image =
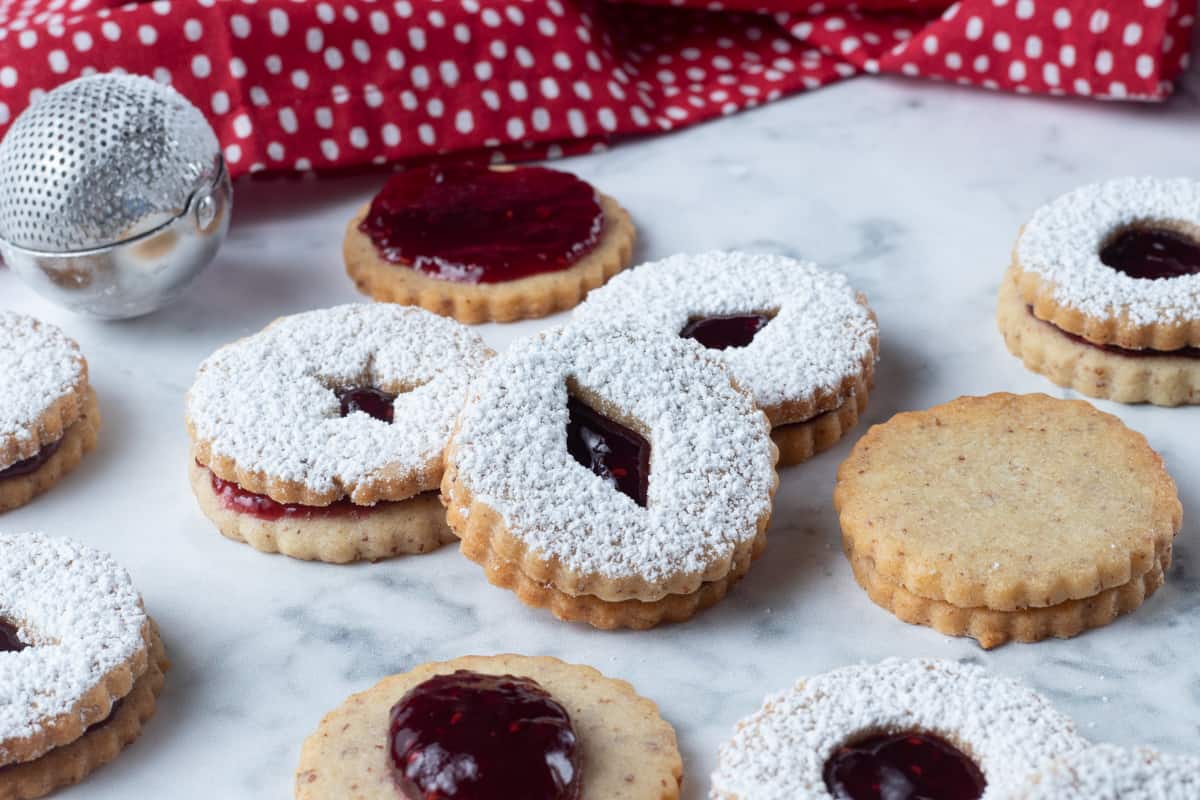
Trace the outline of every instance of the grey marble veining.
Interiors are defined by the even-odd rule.
[[[158,714],[137,746],[63,797],[97,800],[289,797],[300,742],[343,697],[420,661],[502,651],[556,655],[627,679],[656,701],[677,729],[686,762],[688,800],[704,797],[717,746],[769,690],[781,689],[802,675],[888,655],[966,658],[1044,690],[1096,740],[1200,750],[1200,550],[1195,509],[1200,508],[1200,409],[1169,410],[1098,403],[1147,435],[1178,480],[1188,515],[1167,585],[1135,615],[1071,641],[1007,646],[992,652],[903,623],[872,605],[850,577],[830,499],[834,472],[861,428],[835,449],[783,475],[768,552],[726,601],[687,624],[643,633],[604,633],[556,622],[548,613],[526,609],[450,548],[425,557],[347,567],[308,564],[259,553],[221,538],[196,508],[187,483],[182,398],[198,363],[218,345],[256,330],[278,315],[358,299],[341,268],[343,225],[383,178],[375,177],[241,183],[232,235],[213,268],[178,305],[142,320],[105,324],[81,320],[42,303],[0,270],[2,304],[57,322],[83,344],[106,419],[100,449],[50,494],[0,520],[2,530],[42,529],[111,550],[134,574],[176,660]],[[1125,174],[1200,175],[1200,78],[1194,72],[1183,93],[1162,108],[1020,98],[901,80],[858,80],[666,137],[650,139],[563,163],[626,203],[640,227],[643,259],[710,248],[743,248],[804,256],[846,272],[869,296],[881,320],[884,355],[865,425],[963,394],[1007,390],[1067,394],[1022,368],[1006,351],[993,322],[995,291],[1018,227],[1039,204],[1081,183]],[[554,322],[550,320],[481,329],[495,347]]]

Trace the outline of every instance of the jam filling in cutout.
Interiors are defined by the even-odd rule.
[[[567,710],[533,680],[524,677],[487,675],[461,670],[452,674],[436,676],[411,689],[391,708],[389,746],[393,776],[406,800],[579,800],[582,753]]]
[[[567,449],[575,460],[642,507],[646,507],[650,464],[651,445],[645,438],[635,431],[606,417],[577,398],[568,397]]]
[[[904,732],[896,734],[875,735],[841,747],[826,762],[823,775],[825,784],[831,795],[838,800],[978,800],[985,790],[986,782],[979,768],[969,757],[940,737],[920,732]]]
[[[341,417],[345,417],[354,412],[363,412],[374,418],[390,424],[394,422],[394,408],[393,403],[398,395],[372,387],[342,387],[334,390],[339,400]]]
[[[598,245],[604,225],[604,214],[593,187],[571,174],[540,167],[497,170],[472,165],[437,165],[401,172],[391,178],[373,201],[359,229],[372,240],[380,256],[388,262],[411,268],[433,278],[466,284],[497,283],[567,269]]]
[[[58,450],[61,444],[61,439],[44,447],[32,457],[15,463],[0,471],[0,480],[26,476],[36,471],[46,464]]]
[[[708,349],[721,350],[748,346],[759,332],[770,322],[771,317],[765,314],[753,314],[700,317],[692,320],[680,331],[680,337],[694,339]]]
[[[1130,357],[1172,357],[1194,359],[1200,358],[1200,347],[1186,347],[1168,351],[1149,349],[1131,349],[1109,344],[1099,344],[1092,342],[1081,336],[1063,330],[1049,322],[1038,319],[1038,321],[1074,342],[1115,355]],[[1027,306],[1027,312],[1037,320],[1032,307]]]
[[[1134,227],[1119,233],[1101,249],[1100,256],[1102,263],[1122,273],[1138,279],[1151,279],[1172,278],[1200,273],[1200,242],[1185,234],[1170,229],[1153,227]]]
[[[17,627],[0,618],[0,652],[20,652],[26,649],[30,646],[18,638]]]

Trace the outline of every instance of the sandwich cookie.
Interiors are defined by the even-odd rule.
[[[711,252],[693,255],[678,255],[622,273],[604,287],[593,291],[575,313],[577,320],[642,324],[701,343],[728,368],[736,383],[750,393],[771,422],[782,465],[799,463],[834,445],[865,411],[879,353],[878,323],[864,296],[852,288],[843,275],[818,269],[815,265],[782,256],[731,252]]]
[[[455,322],[417,308],[380,304],[342,306],[281,318],[257,334],[221,348],[202,364],[187,399],[187,424],[192,443],[189,469],[192,486],[201,508],[224,535],[265,552],[279,552],[297,558],[339,563],[427,552],[453,539],[437,496],[445,447],[472,378],[492,354],[476,335]]]

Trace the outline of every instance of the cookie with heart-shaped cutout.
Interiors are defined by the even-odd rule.
[[[739,386],[749,391],[770,420],[782,465],[799,463],[832,446],[855,424],[866,407],[879,351],[878,323],[864,296],[850,286],[845,276],[820,269],[816,265],[783,256],[732,252],[676,255],[626,271],[592,293],[574,313],[580,322],[598,321],[648,325],[702,343],[713,356],[724,363]]]

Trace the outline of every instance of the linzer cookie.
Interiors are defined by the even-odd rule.
[[[1043,395],[996,394],[983,397],[963,397],[925,411],[904,413],[868,430],[839,469],[834,501],[839,512],[845,551],[857,579],[874,601],[908,622],[931,626],[946,634],[971,636],[987,649],[1011,640],[1032,642],[1051,637],[1065,638],[1105,624],[1136,608],[1161,585],[1183,515],[1175,484],[1143,436],[1085,402],[1059,400]]]
[[[889,659],[875,665],[847,667],[797,682],[793,689],[768,697],[760,710],[738,723],[733,739],[721,747],[710,797],[714,800],[917,800],[1007,800],[1049,758],[1077,753],[1087,746],[1071,722],[1041,696],[1014,681],[995,676],[978,667],[949,661]]]
[[[139,735],[144,722],[152,716],[168,662],[159,636],[126,572],[107,555],[67,540],[47,538],[39,534],[0,535],[0,686],[0,800],[30,800],[80,780],[112,759]]]
[[[665,621],[681,621],[721,599],[763,549],[776,481],[775,452],[766,418],[707,350],[695,342],[638,326],[576,325],[549,331],[519,343],[493,361],[474,386],[449,449],[442,493],[451,527],[460,538],[462,552],[484,568],[491,583],[513,590],[528,605],[550,608],[561,619],[587,622],[600,628],[647,628]]]
[[[1108,745],[1098,745],[1085,750],[1059,755],[1032,776],[1026,785],[1013,794],[1014,800],[1194,800],[1200,796],[1200,756],[1163,754],[1147,748],[1126,749]]]
[[[87,364],[76,343],[56,327],[14,312],[0,311],[0,511],[6,511],[23,505],[52,486],[78,465],[84,454],[96,446],[100,416],[95,394],[88,382]]]
[[[360,210],[348,227],[343,250],[347,272],[361,290],[377,300],[418,305],[468,324],[540,317],[575,306],[585,295],[630,264],[635,231],[629,216],[616,201],[569,173],[538,167],[433,166],[401,172],[392,177],[372,202]]]
[[[713,252],[694,255],[678,255],[628,271],[594,292],[574,313],[582,321],[616,321],[646,324],[702,344],[727,366],[737,384],[751,393],[770,421],[782,464],[796,464],[835,444],[865,410],[878,356],[878,326],[864,296],[851,288],[843,275],[818,269],[815,265],[780,256],[726,252]]]
[[[1000,291],[997,319],[1009,350],[1029,367],[1057,384],[1092,396],[1130,403],[1147,402],[1168,406],[1200,402],[1200,182],[1184,179],[1128,178],[1076,189],[1037,211],[1021,233]]]
[[[202,364],[187,399],[187,421],[192,443],[189,467],[192,486],[202,510],[225,536],[264,551],[337,563],[426,552],[452,540],[438,496],[444,450],[473,376],[492,354],[477,336],[456,323],[420,309],[381,304],[340,306],[281,318],[257,334],[222,348]]]
[[[423,664],[409,672],[387,678],[368,691],[353,696],[323,719],[317,731],[304,743],[296,778],[296,800],[479,800],[495,798],[530,800],[673,800],[678,799],[683,767],[673,728],[661,718],[655,703],[638,695],[628,683],[606,677],[594,669],[544,657],[501,655],[465,657],[446,662]]]

